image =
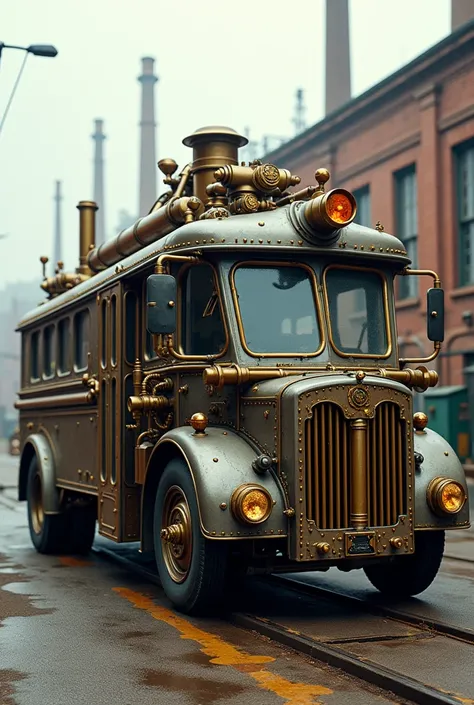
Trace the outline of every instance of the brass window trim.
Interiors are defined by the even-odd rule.
[[[326,346],[326,339],[321,310],[322,309],[321,302],[319,297],[317,279],[313,268],[306,264],[299,262],[286,262],[277,260],[273,261],[263,260],[251,260],[236,263],[232,266],[229,275],[232,296],[239,334],[241,344],[245,352],[250,356],[256,358],[303,358],[316,357],[321,354]],[[297,352],[285,353],[272,352],[270,353],[258,353],[250,350],[246,341],[243,323],[239,305],[235,283],[235,273],[237,269],[244,266],[263,267],[280,266],[293,268],[298,267],[305,270],[309,273],[309,278],[313,293],[313,297],[320,335],[320,344],[318,348],[315,352],[302,354]]]
[[[388,292],[388,285],[386,275],[375,268],[365,267],[357,267],[348,265],[332,264],[326,266],[323,271],[323,283],[325,310],[327,318],[329,339],[331,346],[336,354],[344,358],[371,359],[387,359],[392,355],[393,349],[393,341],[392,330],[390,323]],[[383,354],[346,353],[338,349],[334,341],[329,306],[329,301],[327,287],[327,272],[334,269],[371,272],[376,274],[381,278],[383,285],[384,316],[387,334],[387,352]]]

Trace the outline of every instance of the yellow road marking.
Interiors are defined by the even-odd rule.
[[[118,594],[131,602],[135,607],[145,610],[155,619],[166,623],[180,632],[181,638],[195,641],[202,646],[201,651],[210,657],[210,662],[215,664],[232,666],[241,672],[246,673],[256,681],[259,687],[272,692],[285,699],[286,705],[314,705],[320,701],[315,700],[315,696],[332,694],[333,691],[323,686],[291,682],[279,675],[267,670],[261,665],[275,661],[274,657],[248,654],[226,642],[218,636],[207,632],[195,626],[182,617],[167,609],[154,603],[151,599],[142,594],[126,588],[113,588]]]

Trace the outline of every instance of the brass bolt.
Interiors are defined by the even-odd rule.
[[[323,554],[327,554],[330,550],[330,545],[326,542],[319,542],[314,544],[314,546],[318,552],[318,553]]]
[[[394,549],[398,549],[402,548],[403,544],[403,541],[401,537],[392,537],[390,540],[390,544]]]
[[[226,510],[227,506],[228,505],[224,502],[222,502],[219,506],[222,511]]]

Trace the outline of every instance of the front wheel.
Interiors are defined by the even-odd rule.
[[[395,557],[390,564],[376,564],[364,567],[364,571],[371,584],[385,595],[403,598],[419,594],[429,587],[437,574],[443,557],[445,538],[444,530],[437,531],[421,531],[415,533],[415,551],[412,555],[405,557]]]
[[[174,459],[167,465],[159,482],[155,504],[154,519],[154,540],[156,561],[161,583],[167,596],[178,610],[188,614],[201,614],[213,611],[220,606],[224,591],[227,556],[227,546],[220,542],[207,539],[201,534],[198,507],[193,483],[188,468],[182,460]]]

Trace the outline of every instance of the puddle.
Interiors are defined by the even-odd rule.
[[[14,683],[24,679],[26,675],[17,671],[4,669],[0,669],[0,703],[3,705],[16,705],[16,701],[10,696],[13,696],[15,692],[15,688]]]

